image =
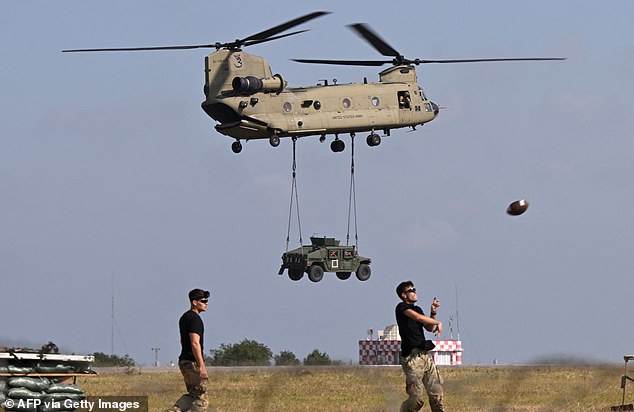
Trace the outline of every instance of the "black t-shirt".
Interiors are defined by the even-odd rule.
[[[182,348],[181,353],[179,356],[179,361],[185,360],[194,361],[195,363],[196,360],[192,351],[191,342],[189,334],[194,333],[198,334],[200,337],[201,352],[204,352],[204,325],[202,319],[196,312],[189,310],[183,314],[179,320],[180,339]]]
[[[425,349],[425,341],[424,328],[422,324],[410,318],[403,313],[408,309],[411,309],[420,314],[424,315],[423,310],[419,307],[413,304],[402,302],[396,306],[395,312],[397,324],[399,329],[399,333],[401,337],[401,345],[402,357],[408,357],[412,349],[416,348]]]

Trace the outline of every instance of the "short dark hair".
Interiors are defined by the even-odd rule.
[[[188,295],[190,302],[196,300],[204,299],[209,298],[211,292],[200,289],[197,288],[190,291]]]
[[[401,296],[405,291],[407,288],[414,285],[413,282],[408,280],[408,281],[401,282],[397,287],[396,290],[397,295],[401,300],[402,298],[402,296]]]

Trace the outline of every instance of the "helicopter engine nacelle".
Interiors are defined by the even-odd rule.
[[[275,74],[273,77],[267,78],[258,78],[254,76],[239,77],[235,77],[232,82],[233,90],[238,93],[246,95],[250,95],[259,92],[275,92],[278,94],[282,92],[288,83],[279,74]]]

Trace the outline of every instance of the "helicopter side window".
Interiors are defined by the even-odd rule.
[[[348,98],[344,98],[342,101],[342,103],[343,107],[347,109],[348,108],[350,107],[351,103],[349,99]]]
[[[374,107],[378,107],[380,103],[380,101],[378,97],[372,97],[371,102]]]
[[[305,100],[301,103],[301,107],[304,108],[308,108],[312,106],[313,106],[315,110],[319,110],[321,107],[321,103],[318,101],[309,100]]]
[[[286,102],[283,104],[283,108],[285,112],[290,112],[292,108],[292,106],[290,102]]]
[[[399,109],[410,109],[411,107],[410,103],[411,101],[411,97],[408,91],[398,91],[397,94],[399,106]]]

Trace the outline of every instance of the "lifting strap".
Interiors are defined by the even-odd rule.
[[[356,203],[356,199],[354,177],[354,134],[351,137],[351,176],[350,181],[349,202],[348,219],[347,228],[346,245],[349,245],[350,232],[351,214],[352,210],[354,213],[354,223],[355,247],[358,254],[358,239],[357,226]]]
[[[293,198],[295,197],[296,208],[299,233],[299,239],[300,245],[303,245],[301,230],[301,226],[299,208],[299,204],[297,191],[296,178],[296,145],[297,137],[292,137],[292,186],[291,191],[289,213],[287,234],[286,243],[286,252],[288,252],[288,247],[290,239],[291,220],[293,208]]]

